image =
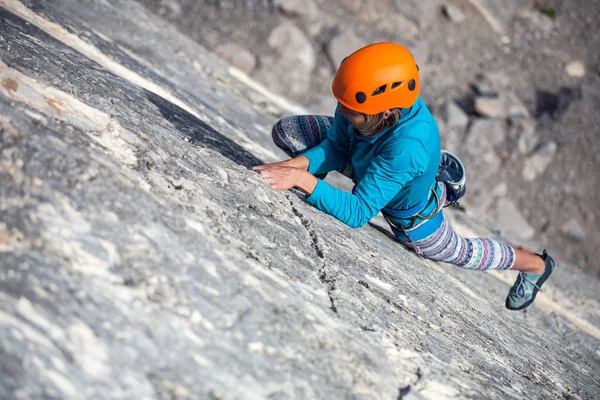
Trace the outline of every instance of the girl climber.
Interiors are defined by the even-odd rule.
[[[418,67],[409,51],[401,45],[390,43],[376,43],[358,50],[343,60],[333,80],[332,89],[338,104],[333,117],[308,115],[282,118],[273,128],[273,139],[276,145],[292,158],[286,161],[252,167],[275,189],[283,191],[296,186],[306,193],[308,203],[354,228],[363,226],[381,211],[386,218],[399,242],[427,258],[453,264],[470,270],[513,269],[520,272],[506,299],[506,307],[512,310],[524,309],[533,302],[539,289],[554,270],[554,261],[545,251],[539,256],[493,239],[463,238],[455,233],[442,211],[447,196],[455,194],[450,186],[437,179],[441,155],[439,132],[435,119],[419,96],[420,87]],[[356,184],[351,194],[330,186],[321,179],[331,170],[337,170],[354,180]]]

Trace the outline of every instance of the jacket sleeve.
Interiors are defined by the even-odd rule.
[[[321,180],[319,180],[312,194],[307,198],[307,202],[320,210],[333,216],[351,227],[355,228],[363,226],[391,201],[406,184],[414,178],[423,174],[428,164],[428,151],[422,143],[414,139],[398,139],[383,149],[382,153],[373,159],[364,176],[357,185],[353,193],[348,193],[330,186]]]
[[[327,138],[318,145],[308,150],[302,154],[309,159],[309,166],[308,171],[312,174],[321,174],[336,170],[341,168],[349,162],[350,158],[350,151],[349,122],[337,112],[339,108],[339,103],[334,116],[334,121],[327,133]]]

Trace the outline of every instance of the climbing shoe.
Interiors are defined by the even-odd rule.
[[[540,274],[533,274],[522,272],[519,273],[515,282],[511,288],[506,299],[506,307],[511,310],[521,310],[529,306],[534,301],[538,291],[554,270],[555,264],[551,256],[549,256],[545,249],[541,255],[537,254],[544,261],[545,267],[544,271]]]

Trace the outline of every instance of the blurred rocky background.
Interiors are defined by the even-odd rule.
[[[332,114],[335,104],[329,88],[336,68],[344,57],[361,46],[378,41],[395,41],[410,48],[420,67],[422,82],[422,96],[437,118],[445,147],[459,155],[467,165],[469,191],[463,203],[468,214],[486,221],[502,234],[538,249],[545,247],[554,251],[558,259],[575,264],[596,275],[600,274],[600,265],[595,262],[600,246],[600,231],[597,227],[600,205],[596,193],[600,180],[597,173],[600,166],[600,51],[600,0],[556,0],[401,0],[215,0],[199,2],[192,0],[139,0],[148,8],[172,23],[191,38],[211,50],[271,90],[298,101],[315,113]]]

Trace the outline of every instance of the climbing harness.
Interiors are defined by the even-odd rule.
[[[420,247],[415,245],[407,230],[413,228],[417,219],[426,220],[434,219],[438,215],[441,208],[439,196],[435,186],[430,189],[430,195],[423,201],[415,206],[405,210],[398,210],[387,208],[382,209],[382,213],[384,217],[393,230],[400,232],[406,237],[406,242],[415,252],[419,257],[426,258]],[[422,211],[428,208],[432,199],[435,200],[436,204],[435,209],[428,215],[423,215]],[[405,227],[401,224],[396,224],[391,221],[389,217],[400,219],[410,220],[410,223]],[[434,196],[430,196],[432,192]]]
[[[419,246],[415,245],[407,231],[413,228],[417,219],[421,219],[420,223],[436,218],[440,218],[440,212],[443,207],[440,202],[440,197],[437,192],[437,182],[443,182],[446,188],[446,201],[448,201],[448,205],[459,206],[458,200],[466,193],[466,177],[464,165],[457,156],[445,150],[442,150],[439,168],[436,178],[436,185],[431,190],[427,198],[418,204],[406,210],[397,210],[386,207],[382,209],[382,214],[392,229],[403,234],[406,238],[405,242],[412,248],[419,257],[426,258]],[[400,219],[409,220],[410,222],[406,227],[401,224],[396,224],[391,221],[390,217]],[[432,199],[436,202],[435,208],[427,216],[421,213],[428,208]]]

